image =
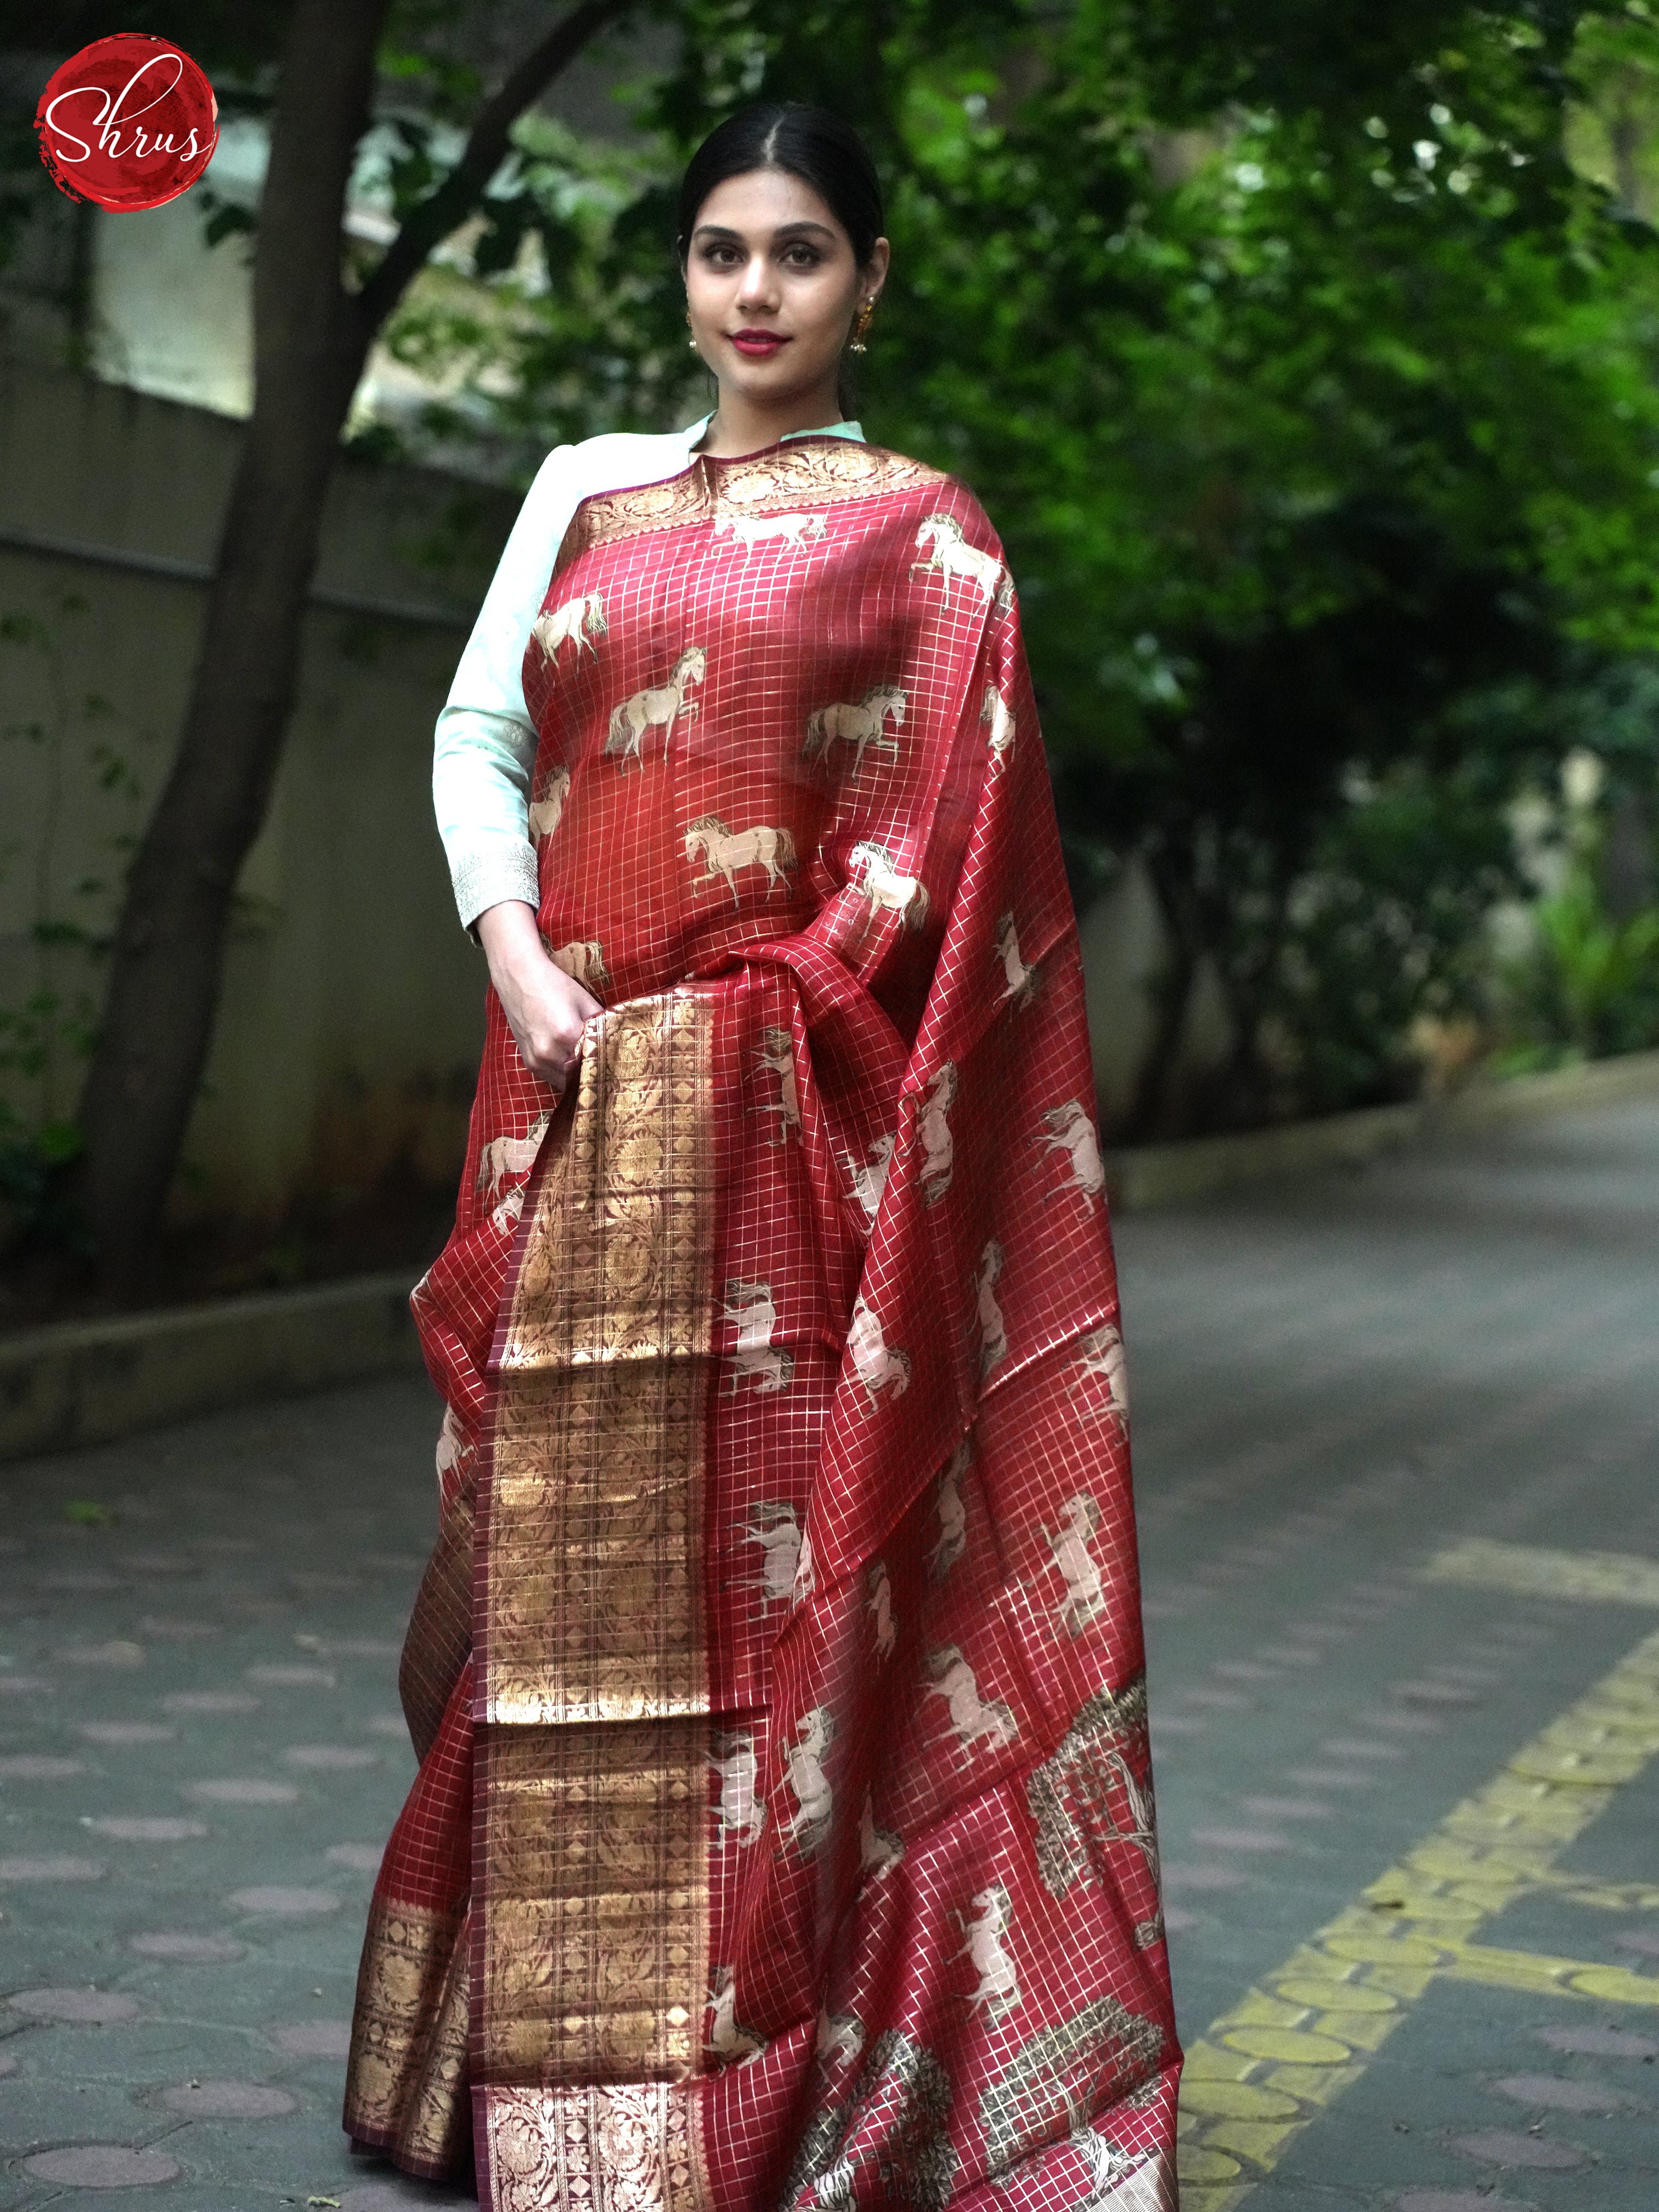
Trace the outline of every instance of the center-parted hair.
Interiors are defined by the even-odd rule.
[[[859,267],[866,266],[877,239],[884,234],[885,217],[879,179],[867,149],[854,129],[833,112],[803,102],[758,102],[738,112],[716,128],[700,145],[685,171],[679,199],[678,249],[682,264],[687,259],[698,214],[714,189],[730,178],[764,169],[780,170],[801,179],[824,201],[848,236]]]

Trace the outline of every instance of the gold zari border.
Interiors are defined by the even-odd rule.
[[[465,1911],[444,1913],[377,1898],[371,1907],[360,1973],[347,2079],[345,2126],[356,2136],[398,2151],[405,2161],[434,2174],[447,2172],[460,2160],[470,2130],[467,2079],[469,1949]]]
[[[668,2203],[643,2194],[640,2127],[661,2081],[698,2068],[707,1970],[708,1683],[701,1559],[714,1257],[712,994],[688,989],[611,1009],[597,1023],[533,1200],[501,1351],[479,1607],[481,1837],[477,2080],[485,2086],[491,2160],[505,2173],[582,2152],[617,2206]],[[573,2203],[573,2197],[507,2190],[498,2204]],[[528,2113],[563,2113],[547,2141],[525,2134]],[[650,2171],[666,2173],[665,2136]]]
[[[711,1346],[714,1194],[710,1121],[712,1014],[706,994],[689,991],[623,1006],[600,1018],[599,1041],[583,1055],[574,1111],[538,1189],[501,1355],[482,1632],[483,1720],[495,1723],[560,1725],[637,1720],[706,1712],[705,1628],[700,1565],[702,1487]]]
[[[416,1758],[423,1762],[436,1741],[447,1708],[471,1652],[474,1516],[472,1498],[464,1494],[456,1498],[445,1513],[437,1541],[418,1589],[399,1659],[398,1694]]]
[[[578,507],[560,550],[555,572],[594,547],[695,522],[727,509],[752,514],[771,507],[808,507],[949,482],[942,472],[884,449],[840,437],[797,440],[751,459],[724,463],[696,456],[688,470],[666,481],[592,495]]]
[[[486,2080],[579,2082],[684,2074],[698,2063],[706,1976],[707,1735],[702,1726],[676,1721],[622,1726],[492,1729],[488,1743],[489,1860],[483,1992]]]
[[[688,2091],[663,2084],[556,2090],[491,2089],[484,2100],[495,2212],[547,2212],[550,2207],[581,2207],[584,2212],[702,2212],[710,2200],[699,2126]]]

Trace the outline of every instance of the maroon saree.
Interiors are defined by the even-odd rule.
[[[493,2212],[805,2212],[805,2207],[1172,2207],[1176,2049],[1160,1917],[1121,1347],[1076,937],[1011,586],[983,512],[957,482],[883,451],[821,436],[584,502],[561,550],[524,670],[541,741],[533,797],[545,944],[605,1003],[562,1103],[525,1072],[494,998],[455,1232],[413,1299],[429,1367],[445,1397],[441,1534],[410,1627],[402,1690],[422,1766],[378,1880],[359,1984],[345,2124],[415,2174],[476,2169]]]

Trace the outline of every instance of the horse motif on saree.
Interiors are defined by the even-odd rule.
[[[411,1621],[401,1682],[421,1768],[378,1880],[359,1984],[345,2124],[417,2175],[476,2168],[489,2212],[817,2212],[817,2207],[1173,2212],[1176,2048],[1159,1903],[1119,1333],[1076,937],[1012,592],[994,532],[964,487],[897,455],[823,436],[584,501],[559,551],[523,675],[538,731],[540,933],[605,1003],[562,1101],[526,1073],[493,998],[454,1233],[413,1298],[428,1367],[445,1399],[440,1539]]]

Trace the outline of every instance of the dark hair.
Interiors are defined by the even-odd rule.
[[[859,268],[866,267],[877,240],[884,234],[885,220],[880,185],[872,158],[859,135],[836,113],[818,106],[794,101],[757,103],[738,112],[716,128],[699,146],[685,172],[679,198],[678,247],[682,264],[687,259],[697,215],[714,189],[730,178],[764,168],[793,174],[811,187],[827,204],[848,236]]]

